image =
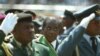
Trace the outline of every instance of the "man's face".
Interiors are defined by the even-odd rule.
[[[64,19],[63,22],[64,26],[66,26],[68,28],[72,26],[75,21],[75,20],[68,18],[66,19]]]
[[[46,25],[42,31],[48,41],[50,42],[54,41],[59,33],[59,32],[61,28],[61,26],[54,22],[50,23],[46,24]]]
[[[100,34],[100,19],[99,21],[95,21],[95,24],[96,30],[95,30],[97,34]]]
[[[33,24],[32,22],[21,22],[17,24],[14,30],[14,35],[16,40],[23,44],[26,44],[32,41],[34,35],[34,31]]]
[[[91,21],[87,29],[87,32],[91,35],[99,35],[100,33],[100,20],[96,21],[97,20],[92,20],[94,21]]]

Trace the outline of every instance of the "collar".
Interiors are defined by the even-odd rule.
[[[21,47],[22,44],[15,39],[14,39],[17,46],[20,47]]]
[[[22,44],[20,42],[15,39],[15,41],[18,47],[21,47]],[[29,45],[25,46],[31,48],[32,47],[32,43],[31,42],[27,44]]]
[[[91,46],[92,46],[92,42],[90,38],[93,37],[87,34],[84,34],[83,36],[90,45]],[[96,37],[97,39],[97,36],[93,36]]]

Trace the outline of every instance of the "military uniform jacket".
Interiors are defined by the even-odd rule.
[[[74,49],[75,51],[76,46],[78,46],[79,54],[79,56],[100,56],[100,40],[98,37],[97,40],[97,53],[94,52],[92,48],[83,36],[84,32],[85,34],[85,29],[83,27],[79,26],[73,30],[72,31],[69,35],[69,36],[65,38],[59,46],[57,50],[58,56],[75,56],[77,55],[73,55]]]
[[[40,44],[38,44],[33,41],[32,42],[32,48],[33,50],[30,56],[49,56],[48,49],[44,46]],[[11,52],[13,56],[26,56],[23,54],[23,50],[22,50],[18,47],[17,47],[15,42],[14,41],[10,44],[12,45],[8,45]]]
[[[4,47],[6,47],[6,49],[5,48],[2,48],[2,46],[0,46],[0,56],[26,56],[23,54],[23,51],[19,48],[14,40],[11,43],[6,43],[4,44]],[[33,51],[32,54],[30,56],[49,56],[49,51],[48,51],[48,48],[43,45],[42,45],[38,43],[38,44],[33,41],[32,41],[32,49],[33,49]],[[3,33],[0,33],[1,36],[0,38],[4,38],[5,37],[5,35],[3,35]],[[2,44],[1,45],[3,44],[2,42],[3,42],[3,39],[2,42],[1,42]],[[9,55],[10,52],[10,55]],[[5,51],[5,50],[7,50]],[[3,36],[2,35],[3,35]],[[1,39],[0,39],[1,40]],[[4,49],[5,49],[5,50]],[[8,50],[7,49],[8,49]]]

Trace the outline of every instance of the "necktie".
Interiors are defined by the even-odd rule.
[[[28,56],[28,54],[27,50],[25,46],[22,46],[22,51],[24,56]]]
[[[96,38],[95,37],[91,37],[92,44],[92,48],[96,54],[97,47],[96,42]]]

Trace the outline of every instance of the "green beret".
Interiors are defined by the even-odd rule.
[[[19,17],[18,22],[25,22],[23,21],[27,22],[31,22],[32,20],[32,15],[31,14],[21,13],[17,13],[18,19]]]

